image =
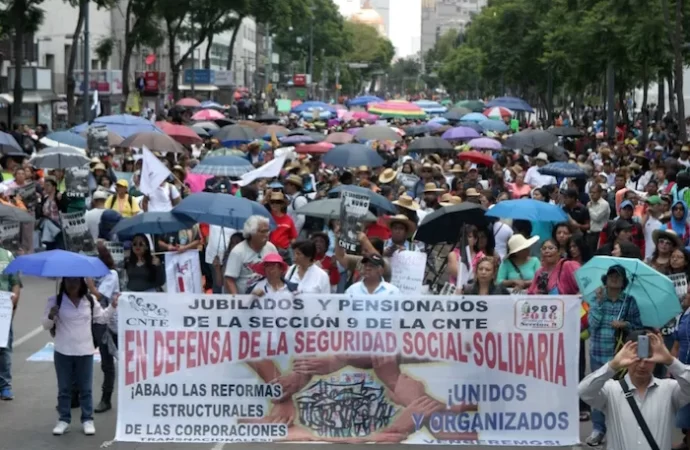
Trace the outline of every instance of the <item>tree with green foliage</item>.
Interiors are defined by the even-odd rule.
[[[360,91],[362,87],[361,83],[366,80],[370,80],[373,86],[377,77],[376,75],[388,69],[395,54],[395,49],[390,40],[383,36],[373,27],[366,24],[349,21],[345,21],[344,28],[350,43],[350,49],[346,52],[342,58],[344,63],[358,63],[365,64],[366,67],[359,69],[354,69],[347,67],[341,68],[341,72],[351,72],[351,80],[360,80],[353,86],[355,90],[354,94]]]
[[[411,57],[407,58],[401,58],[395,61],[391,66],[388,72],[388,82],[389,90],[401,94],[411,95],[419,91],[420,87],[420,79],[422,66],[417,58]]]

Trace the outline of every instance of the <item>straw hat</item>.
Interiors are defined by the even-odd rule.
[[[440,164],[442,160],[438,154],[433,153],[428,155],[427,158],[429,160],[436,164]]]
[[[267,253],[261,262],[249,265],[250,269],[261,276],[266,277],[265,269],[265,265],[269,263],[276,263],[280,265],[282,274],[283,273],[287,272],[288,266],[283,259],[278,253]]]
[[[529,248],[533,245],[539,240],[539,236],[535,236],[528,239],[521,234],[514,234],[509,240],[507,245],[508,249],[508,255],[512,255],[521,251]]]
[[[293,171],[291,170],[301,169],[301,163],[297,160],[292,160],[291,162],[284,167],[284,169],[288,172]]]
[[[482,195],[474,188],[468,188],[465,192],[465,196],[468,197],[479,197]]]
[[[416,211],[420,209],[420,205],[409,196],[407,195],[401,195],[398,200],[391,202],[395,205],[411,211]]]
[[[523,173],[523,170],[521,166],[517,164],[513,165],[511,168],[512,172],[513,170],[516,174],[520,174]]]
[[[91,169],[92,171],[101,170],[105,171],[107,170],[105,165],[102,163],[96,163]]]
[[[417,226],[413,221],[403,214],[399,214],[394,216],[389,216],[382,219],[382,222],[389,228],[396,223],[400,223],[404,225],[407,229],[408,235],[412,235],[415,231]]]
[[[535,160],[540,160],[544,161],[548,163],[548,157],[546,153],[544,152],[539,152],[535,158]]]
[[[668,240],[672,241],[675,247],[682,247],[682,241],[674,230],[666,229],[657,229],[659,230],[654,230],[652,236],[654,244],[657,245],[659,239],[664,238],[668,239]]]
[[[462,199],[449,193],[446,193],[442,195],[442,196],[439,203],[441,206],[449,206],[462,203]]]
[[[387,168],[378,176],[379,183],[383,184],[387,184],[393,181],[397,177],[397,173],[395,170],[391,168]]]
[[[301,177],[293,174],[294,175],[290,175],[285,179],[285,183],[290,183],[296,186],[301,189],[303,186],[303,181]]]
[[[463,173],[464,171],[461,165],[459,164],[458,164],[453,165],[453,166],[449,172],[452,173]]]
[[[285,196],[282,192],[275,191],[270,193],[269,200],[271,202],[278,202],[287,203],[287,200]]]
[[[356,172],[359,174],[360,173],[366,172],[367,173],[371,173],[371,171],[367,166],[361,165],[363,166],[359,166]]]
[[[435,192],[444,192],[444,189],[437,187],[435,183],[431,182],[432,183],[426,183],[424,186],[424,193]]]

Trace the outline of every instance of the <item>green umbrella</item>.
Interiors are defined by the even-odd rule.
[[[452,103],[453,102],[449,99],[445,99],[440,102],[442,106],[450,106]]]
[[[461,107],[469,109],[473,112],[483,112],[485,108],[484,102],[480,100],[466,100],[457,102],[454,107]]]

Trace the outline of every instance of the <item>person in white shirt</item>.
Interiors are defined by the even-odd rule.
[[[295,263],[288,270],[286,277],[286,281],[297,285],[297,292],[305,294],[327,294],[331,292],[329,275],[315,263],[314,259],[316,255],[316,247],[314,242],[310,240],[298,240],[292,244],[293,256]]]
[[[250,268],[251,264],[259,263],[269,253],[277,253],[276,247],[268,241],[270,229],[270,223],[267,217],[259,215],[249,216],[244,225],[243,230],[244,241],[236,245],[232,250],[228,258],[224,275],[225,288],[227,293],[235,295],[242,295],[247,293],[248,287],[252,285],[252,279],[257,278]]]
[[[284,261],[280,254],[276,253],[270,253],[265,255],[261,262],[250,266],[254,272],[263,277],[252,287],[252,295],[259,297],[264,295],[287,294],[297,290],[297,285],[286,282],[285,275],[288,269],[288,265]]]
[[[141,207],[144,212],[170,212],[181,200],[181,195],[177,188],[171,183],[164,181],[151,195],[143,197]]]
[[[105,210],[105,203],[109,196],[108,192],[97,188],[92,197],[92,209],[86,211],[85,216],[84,215],[86,225],[95,242],[99,236],[99,226],[103,213]]]
[[[587,206],[590,217],[590,228],[586,236],[586,242],[592,254],[596,252],[601,231],[602,231],[608,222],[610,215],[610,204],[602,196],[604,191],[600,184],[593,184],[590,189],[590,201]]]
[[[217,265],[223,266],[225,254],[230,245],[232,236],[237,232],[235,229],[222,227],[215,225],[209,225],[209,234],[205,251],[205,263],[212,267],[213,287],[213,293],[218,294],[223,293],[223,282],[222,271],[219,278],[214,267]]]
[[[383,280],[384,260],[379,254],[371,254],[362,259],[362,263],[363,271],[361,280],[351,285],[345,292],[346,294],[365,295],[396,295],[400,294],[400,290],[395,286]]]
[[[548,164],[548,157],[545,152],[540,152],[535,159],[535,166],[530,167],[527,171],[525,177],[524,182],[533,187],[541,187],[547,185],[553,185],[557,184],[556,178],[552,176],[539,173],[538,169]]]
[[[662,213],[662,203],[661,199],[657,194],[646,198],[647,209],[641,220],[641,225],[643,229],[645,241],[645,250],[644,261],[649,260],[656,249],[656,244],[653,238],[653,232],[662,228],[662,223],[659,219]]]
[[[685,365],[671,355],[660,336],[656,334],[647,334],[650,358],[642,359],[638,357],[638,339],[641,332],[633,332],[628,335],[628,340],[612,360],[583,379],[578,386],[578,392],[581,399],[592,407],[602,411],[606,414],[607,436],[607,449],[646,450],[652,447],[641,430],[625,391],[626,386],[659,449],[668,449],[672,447],[672,438],[676,422],[675,417],[679,409],[690,402],[690,366]],[[656,364],[666,365],[673,378],[660,379],[653,376],[653,371]],[[612,378],[622,369],[627,369],[627,374],[619,382]]]
[[[309,201],[308,199],[302,191],[303,187],[303,182],[301,177],[293,174],[287,177],[284,184],[285,193],[288,198],[287,214],[292,218],[299,237],[306,220],[306,216],[299,214],[295,214],[295,211],[306,205]]]
[[[57,377],[58,391],[58,409],[59,419],[53,430],[53,435],[61,435],[69,430],[71,419],[71,396],[73,384],[78,389],[82,413],[81,421],[85,435],[94,435],[92,388],[93,380],[93,357],[95,349],[91,323],[107,324],[117,308],[118,296],[114,296],[109,306],[104,310],[98,301],[89,294],[87,284],[83,278],[66,277],[62,279],[58,295],[49,298],[46,305],[42,322],[43,328],[50,331],[54,338],[54,363]]]

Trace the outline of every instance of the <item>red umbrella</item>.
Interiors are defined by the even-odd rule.
[[[332,143],[326,142],[318,142],[320,143],[298,145],[296,148],[296,153],[301,154],[317,154],[319,155],[327,153],[330,150],[336,146]]]
[[[186,126],[174,124],[167,122],[156,122],[156,126],[161,129],[164,133],[168,135],[178,142],[184,145],[200,144],[204,141],[190,128]]]
[[[197,107],[201,107],[201,103],[197,100],[193,98],[183,98],[176,103],[177,106],[189,107],[193,108]]]
[[[488,166],[492,166],[495,162],[493,158],[489,155],[481,153],[477,151],[471,150],[473,151],[463,152],[458,154],[458,160],[465,160],[470,161],[477,164],[482,164]]]

